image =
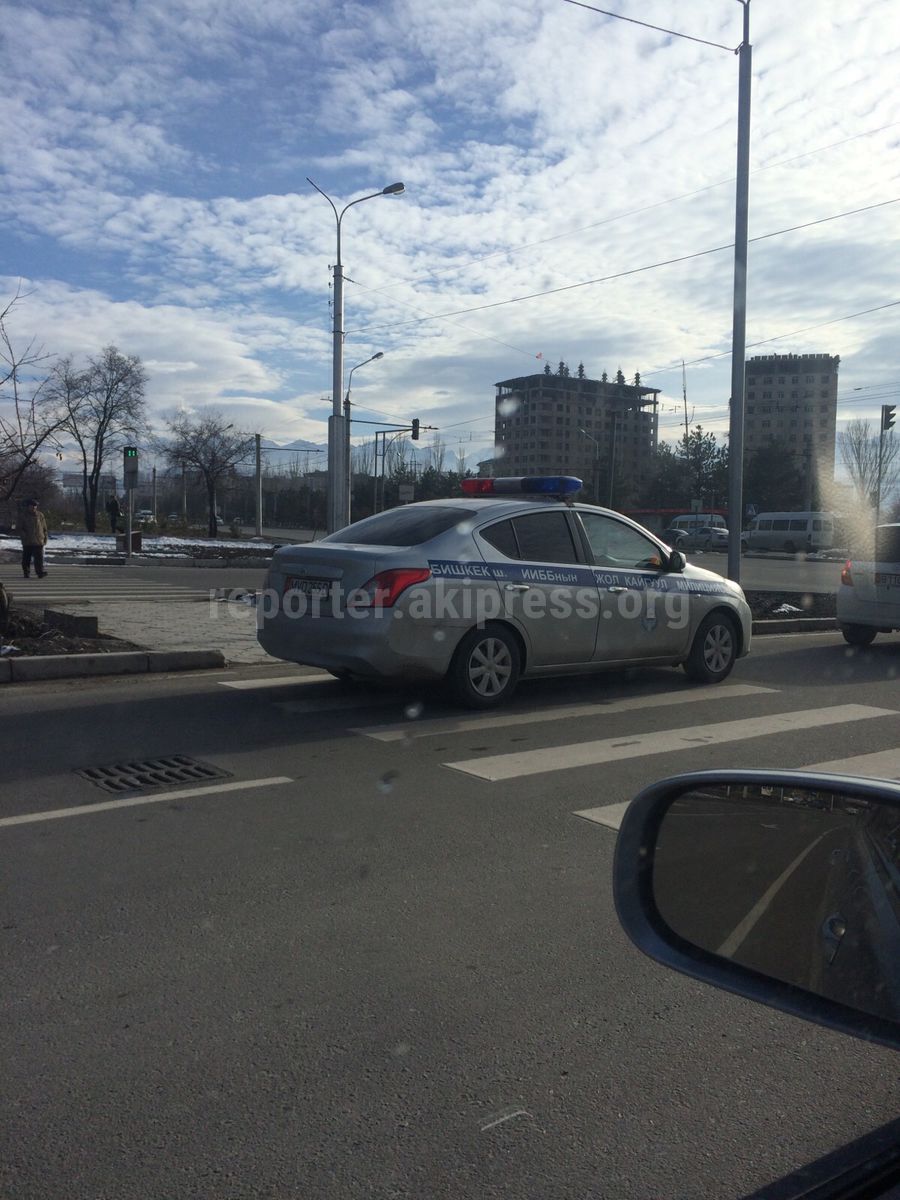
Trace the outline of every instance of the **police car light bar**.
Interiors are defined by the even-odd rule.
[[[562,476],[550,477],[513,477],[464,479],[461,483],[463,494],[471,496],[510,495],[520,494],[570,495],[580,490],[584,483],[576,477]]]

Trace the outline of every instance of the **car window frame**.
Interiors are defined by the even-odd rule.
[[[592,566],[601,570],[609,569],[648,572],[663,574],[670,572],[669,566],[671,550],[650,532],[615,513],[607,513],[585,508],[572,510],[574,516],[580,518],[585,515],[603,517],[623,526],[642,537],[657,548],[661,562],[660,567],[620,566],[610,568],[596,561],[583,520],[577,520],[576,525],[582,541],[582,545],[587,557],[586,561]]]

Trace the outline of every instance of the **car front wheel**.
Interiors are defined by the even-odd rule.
[[[845,625],[840,628],[845,641],[850,645],[862,647],[870,645],[873,641],[876,635],[877,631],[873,628],[861,625]]]
[[[448,673],[448,680],[457,699],[470,708],[484,709],[498,706],[510,699],[517,685],[521,668],[521,657],[517,642],[513,634],[501,625],[487,624],[484,628],[470,631],[462,640],[456,651]]]
[[[730,674],[737,656],[738,638],[734,620],[725,613],[712,613],[703,620],[694,639],[688,658],[684,664],[684,669],[689,678],[700,683],[717,683]]]

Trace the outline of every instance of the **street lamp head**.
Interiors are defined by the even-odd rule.
[[[376,352],[372,357],[371,361],[375,361],[380,359],[384,357],[384,352]]]
[[[401,182],[396,182],[387,186],[382,189],[382,194],[386,195],[395,194],[402,194],[405,190],[405,185]]]

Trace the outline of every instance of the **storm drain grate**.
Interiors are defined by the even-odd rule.
[[[132,794],[175,784],[202,782],[229,777],[231,773],[207,763],[182,755],[164,757],[116,764],[111,766],[95,767],[77,770],[77,774],[107,792],[118,795]]]

